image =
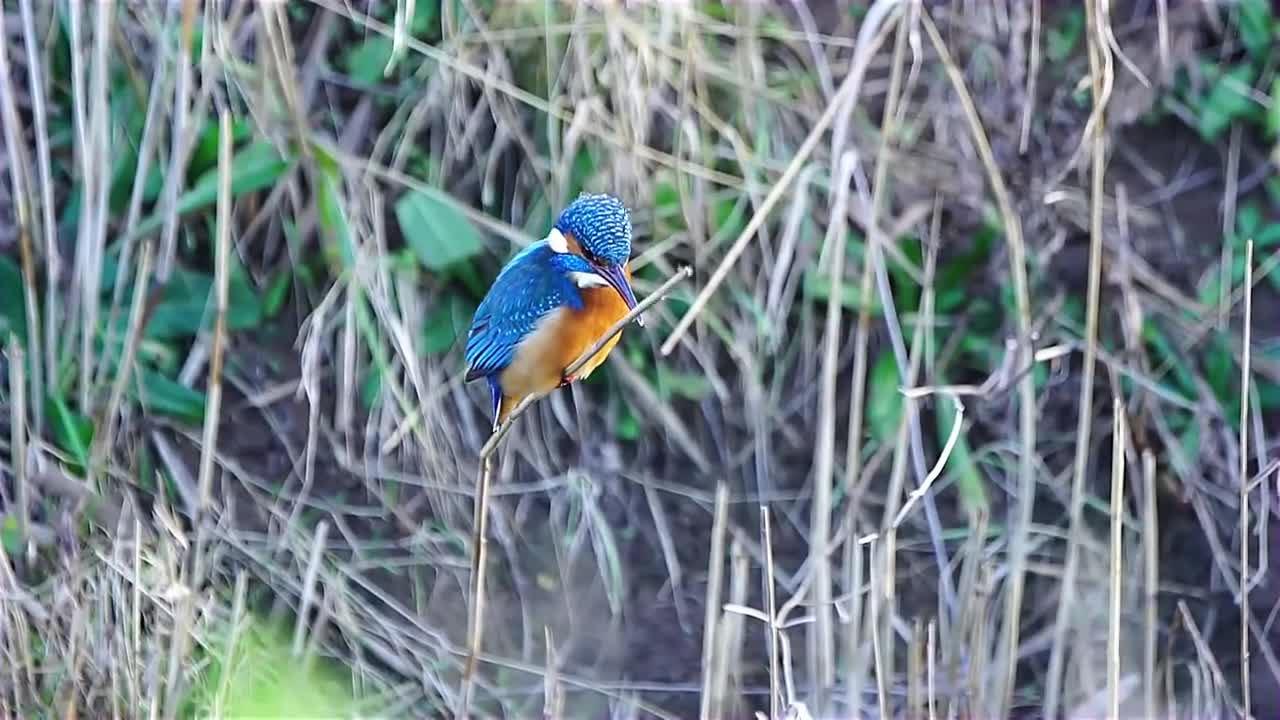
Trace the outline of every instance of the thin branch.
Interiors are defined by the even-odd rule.
[[[1254,239],[1248,239],[1246,246],[1243,346],[1241,369],[1239,448],[1239,487],[1240,577],[1240,606],[1241,610],[1240,649],[1242,696],[1245,717],[1251,717],[1252,707],[1251,696],[1249,626],[1250,614],[1249,591],[1249,485],[1247,472],[1248,466],[1248,429],[1250,386],[1252,303],[1252,284]],[[1260,546],[1268,541],[1264,538],[1260,538]]]
[[[469,717],[474,691],[474,677],[483,638],[484,593],[487,550],[487,533],[488,504],[492,474],[492,456],[519,416],[535,403],[550,394],[553,390],[527,396],[518,403],[506,420],[493,433],[480,451],[479,458],[480,467],[476,493],[472,538],[471,593],[467,634],[467,654],[461,686],[461,707],[457,717],[464,718]],[[692,275],[692,268],[686,265],[617,322],[563,371],[565,376],[572,376],[630,323],[663,298],[679,283]]]

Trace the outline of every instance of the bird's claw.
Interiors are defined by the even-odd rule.
[[[571,376],[562,376],[559,384],[556,388],[563,388],[571,384],[575,379]]]

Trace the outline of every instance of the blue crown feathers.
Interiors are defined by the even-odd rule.
[[[588,254],[598,259],[614,265],[623,263],[629,258],[631,250],[632,226],[628,209],[618,198],[607,194],[583,194],[566,207],[560,215],[555,226],[561,233],[573,236]]]

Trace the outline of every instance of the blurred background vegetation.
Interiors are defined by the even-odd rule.
[[[463,381],[462,345],[472,312],[499,268],[581,191],[612,191],[633,208],[635,289],[642,298],[687,264],[695,274],[649,312],[590,381],[553,394],[526,414],[495,456],[482,649],[470,711],[484,717],[1100,717],[1280,716],[1280,586],[1268,554],[1280,550],[1280,269],[1280,19],[1266,0],[633,2],[445,0],[104,2],[3,0],[0,60],[0,717],[452,716],[461,709],[477,460],[489,428],[487,392]]]

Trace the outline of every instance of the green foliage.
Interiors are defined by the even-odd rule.
[[[281,268],[274,273],[271,281],[268,285],[262,300],[262,313],[265,318],[275,318],[279,314],[288,298],[289,290],[292,286],[294,273],[291,268]]]
[[[233,197],[268,188],[275,184],[290,166],[292,161],[280,153],[273,144],[265,140],[256,140],[233,155],[230,168],[231,178],[230,189]],[[179,197],[177,204],[177,213],[184,215],[211,207],[216,202],[219,178],[217,166],[206,171],[190,189]],[[159,212],[140,222],[134,234],[138,236],[148,235],[159,230],[163,223],[163,214]]]
[[[382,35],[375,35],[369,37],[350,49],[344,57],[342,64],[350,79],[359,84],[372,85],[382,79],[384,71],[391,59],[393,48],[392,39]]]
[[[337,161],[323,148],[313,146],[318,172],[316,198],[320,226],[325,235],[324,252],[334,270],[351,270],[355,261],[355,246],[342,195],[342,180]]]
[[[675,370],[665,363],[658,362],[655,366],[656,381],[655,385],[659,395],[662,399],[667,400],[678,397],[694,401],[700,401],[710,394],[712,388],[705,375],[699,372],[688,372]]]
[[[871,371],[868,381],[867,421],[872,437],[882,443],[888,444],[893,442],[902,416],[905,399],[899,389],[900,385],[898,369],[894,355],[889,349],[880,353]]]
[[[296,658],[291,651],[288,630],[249,617],[247,625],[236,638],[234,654],[229,658],[225,653],[230,641],[228,631],[216,634],[205,644],[208,666],[190,695],[183,711],[187,718],[209,717],[216,711],[226,718],[350,717],[363,713],[351,689],[350,670],[319,658]]]
[[[209,122],[205,126],[192,150],[187,169],[188,176],[196,179],[197,183],[205,179],[208,173],[212,173],[211,177],[216,177],[220,140],[220,124],[216,122]],[[233,144],[240,144],[250,139],[253,129],[246,118],[238,118],[232,121],[232,132]],[[233,159],[233,173],[237,170]],[[242,166],[249,161],[241,159]],[[132,173],[128,179],[132,182]]]
[[[1051,64],[1060,64],[1064,62],[1072,55],[1083,36],[1085,24],[1085,15],[1082,7],[1073,7],[1061,13],[1060,21],[1048,28],[1045,37],[1045,56]]]
[[[450,350],[466,330],[476,306],[458,294],[451,294],[439,300],[424,319],[422,338],[422,351],[429,355],[440,355]]]
[[[1194,105],[1197,109],[1197,129],[1205,142],[1215,142],[1233,122],[1242,119],[1261,118],[1261,109],[1248,94],[1256,75],[1256,69],[1250,64],[1240,64],[1225,72],[1219,72],[1217,66],[1207,63],[1204,68],[1205,77],[1212,78],[1209,94]]]
[[[452,199],[424,191],[411,191],[399,199],[395,206],[396,215],[406,242],[423,266],[432,271],[441,271],[474,257],[482,251],[483,245],[480,234],[462,212],[458,210]]]
[[[131,383],[131,397],[151,412],[170,416],[192,424],[199,424],[204,416],[206,399],[204,394],[178,382],[153,369],[140,365],[136,370],[138,382]]]
[[[0,522],[0,545],[9,557],[22,557],[25,541],[19,530],[17,517],[13,515],[7,515]]]
[[[71,408],[62,397],[55,395],[46,399],[46,415],[50,418],[54,440],[58,448],[72,461],[71,468],[75,473],[83,472],[83,468],[88,465],[89,453],[94,434],[94,425],[89,418]]]
[[[1280,104],[1276,101],[1280,80],[1273,77],[1275,39],[1280,38],[1280,25],[1274,15],[1269,0],[1241,0],[1225,6],[1228,10],[1226,17],[1229,29],[1243,46],[1244,51],[1202,58],[1198,74],[1202,82],[1194,87],[1186,74],[1179,79],[1174,96],[1182,100],[1190,109],[1195,120],[1195,127],[1205,142],[1215,142],[1234,124],[1240,123],[1247,129],[1258,131],[1272,141],[1280,135]],[[1253,85],[1261,78],[1271,78],[1271,103],[1263,104],[1256,100]]]
[[[212,327],[215,308],[215,280],[211,275],[182,269],[175,269],[169,284],[165,289],[148,325],[146,334],[148,338],[169,340],[193,337],[201,331]],[[227,328],[233,331],[259,327],[264,317],[263,304],[243,269],[234,263],[228,279],[228,305],[226,315]]]
[[[26,301],[24,291],[24,283],[21,271],[16,262],[6,253],[0,256],[0,344],[7,344],[10,333],[17,336],[25,345],[27,337]]]
[[[1273,15],[1270,0],[1239,0],[1237,24],[1243,44],[1252,57],[1264,61],[1278,35],[1278,28]]]

